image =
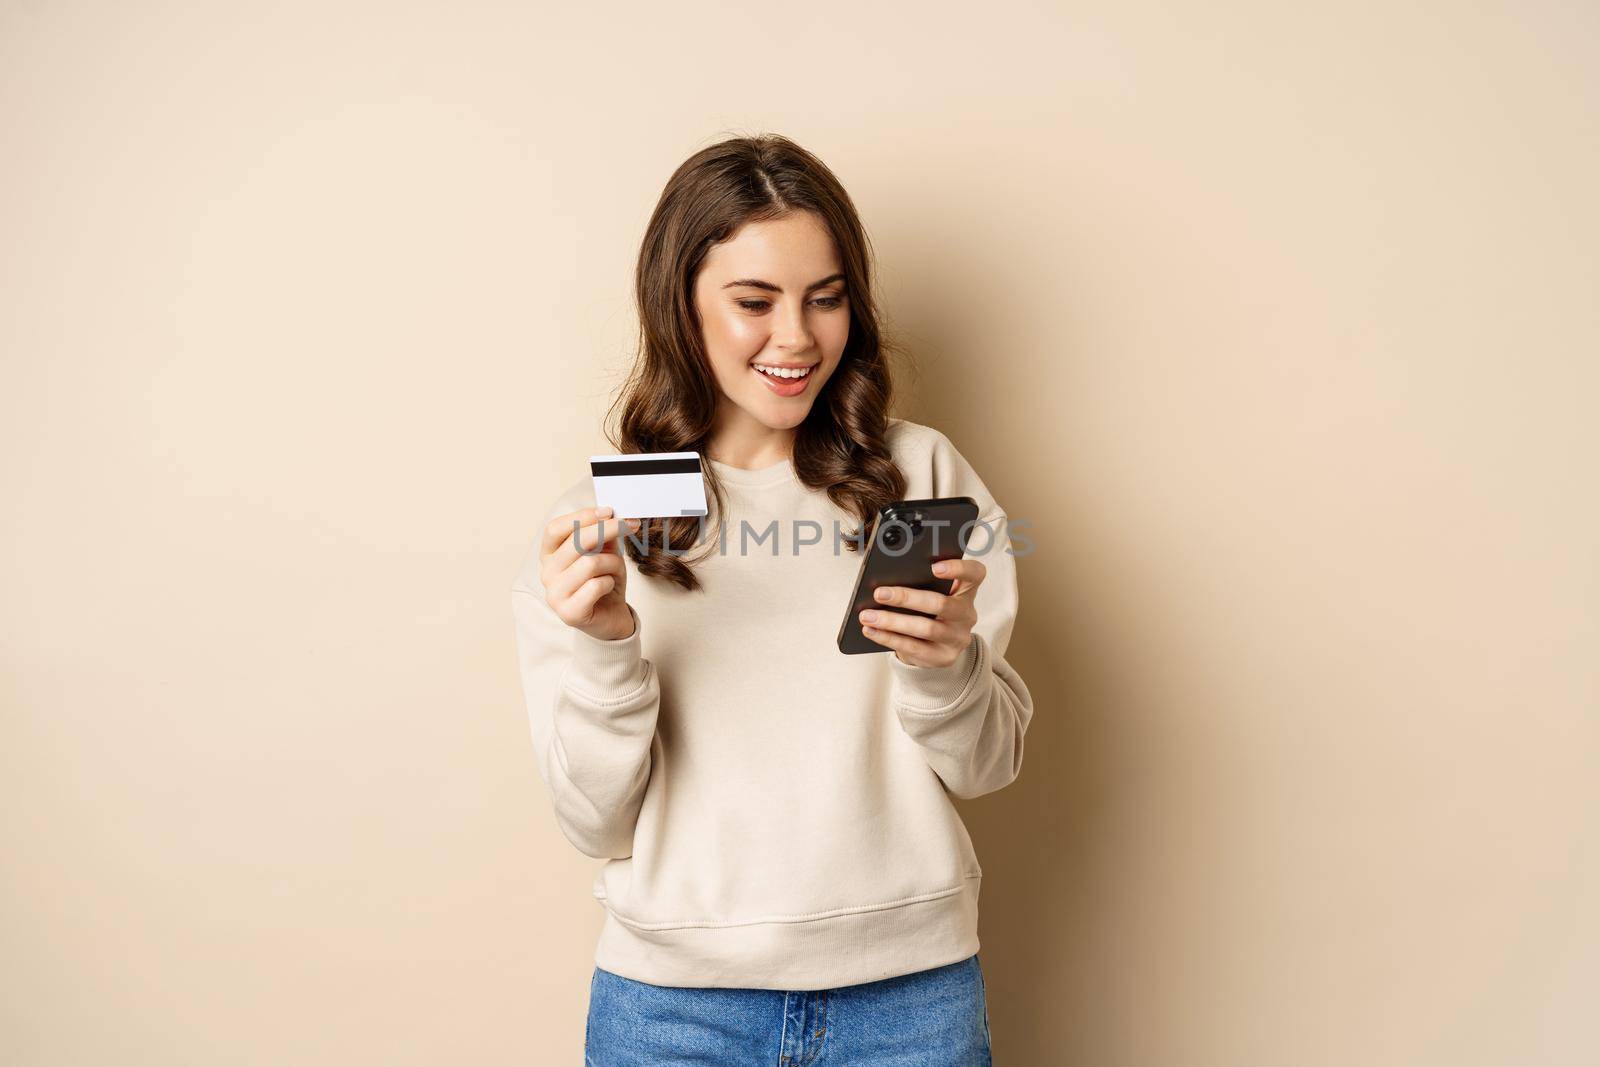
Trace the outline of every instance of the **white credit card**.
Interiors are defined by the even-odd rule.
[[[700,516],[708,515],[700,453],[677,452],[599,455],[590,457],[596,504],[611,507],[616,518]]]

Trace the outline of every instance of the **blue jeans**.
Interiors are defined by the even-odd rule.
[[[585,1067],[769,1067],[845,1067],[988,1067],[992,1064],[985,987],[978,954],[956,963],[878,981],[819,991],[790,991],[750,988],[692,988],[659,986],[626,978],[597,967],[592,976],[585,1049]]]

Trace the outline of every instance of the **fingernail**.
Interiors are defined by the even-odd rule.
[[[606,506],[597,507],[597,517],[604,518],[613,516],[613,508]]]
[[[889,599],[890,593],[888,589],[884,588],[880,588],[875,591],[875,598],[881,601],[885,601]]]
[[[934,574],[943,575],[949,572],[949,563],[946,561],[941,561],[933,565]]]
[[[861,618],[863,622],[870,623],[876,622],[878,620],[878,616],[876,612],[869,610],[862,612]]]
[[[623,521],[631,529],[636,530],[640,527],[642,520],[638,518],[630,518]]]

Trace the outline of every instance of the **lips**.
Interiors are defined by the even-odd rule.
[[[797,396],[804,392],[812,378],[816,373],[816,365],[812,365],[809,373],[800,378],[781,378],[762,372],[753,363],[750,370],[762,380],[765,386],[781,397],[790,397]]]
[[[766,368],[774,368],[787,371],[807,370],[816,367],[818,363],[785,363],[761,361],[755,361],[751,365],[757,369]]]

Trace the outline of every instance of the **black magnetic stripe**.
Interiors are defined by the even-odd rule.
[[[591,462],[592,475],[596,477],[634,475],[645,475],[687,473],[701,473],[701,464],[697,458]]]

